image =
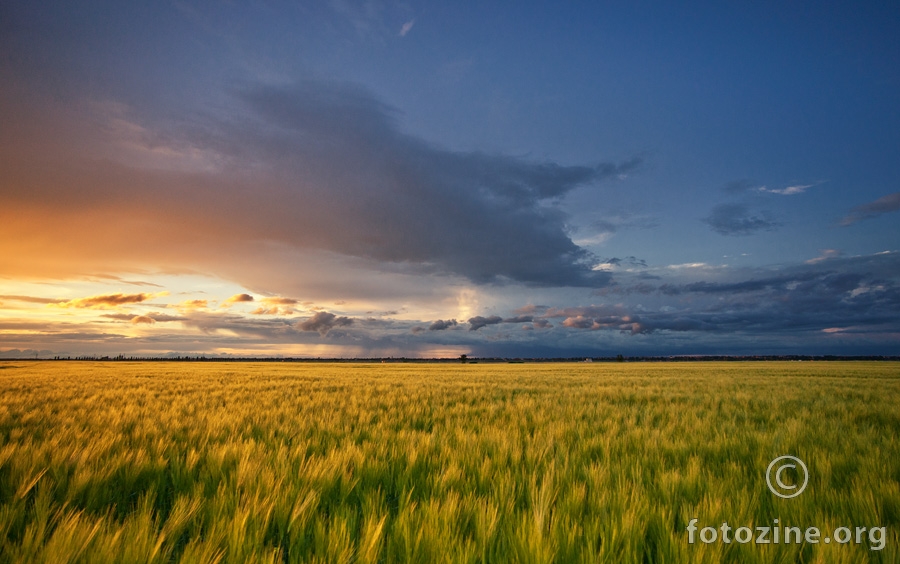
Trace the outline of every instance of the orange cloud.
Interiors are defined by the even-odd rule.
[[[232,304],[236,303],[249,302],[254,302],[254,297],[245,293],[240,294],[236,294],[230,297],[223,301],[222,306],[224,307],[228,307]]]
[[[278,306],[270,308],[264,307],[260,307],[252,311],[251,313],[257,315],[276,315],[280,312]],[[289,308],[287,311],[290,312]]]
[[[104,308],[113,307],[135,303],[140,303],[155,297],[164,296],[169,292],[162,292],[160,293],[148,293],[126,294],[119,293],[94,296],[83,298],[78,298],[49,305],[57,307],[73,308]]]
[[[292,306],[298,304],[298,300],[292,298],[280,297],[277,296],[273,297],[265,297],[260,300],[264,305],[251,312],[256,315],[278,315],[279,313],[283,315],[290,315],[294,313],[293,308],[285,306]]]
[[[0,299],[3,299],[17,301],[30,303],[47,304],[56,304],[62,302],[63,300],[43,298],[37,297],[17,295],[0,295]]]
[[[180,303],[177,307],[183,309],[204,309],[208,307],[208,301],[204,299],[196,299],[194,300],[187,300]]]
[[[152,317],[145,315],[138,316],[134,316],[131,320],[131,324],[152,324],[156,322]]]
[[[292,298],[278,297],[264,297],[261,301],[269,305],[296,305],[298,302],[298,300]]]

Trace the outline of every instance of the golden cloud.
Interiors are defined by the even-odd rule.
[[[264,297],[261,301],[269,305],[296,305],[298,302],[298,300],[292,298],[278,297]]]
[[[121,293],[100,295],[47,304],[54,307],[77,308],[104,308],[115,307],[135,303],[140,303],[153,298],[168,295],[168,292],[148,293],[126,294]]]
[[[257,315],[276,315],[280,312],[278,307],[266,308],[268,307],[259,307],[251,312],[252,314]]]

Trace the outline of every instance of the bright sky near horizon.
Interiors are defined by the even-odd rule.
[[[697,354],[900,354],[900,4],[827,2],[674,5],[666,2],[550,3],[285,1],[33,2],[14,0],[0,5],[0,356],[221,354],[349,357],[473,355],[523,357]]]

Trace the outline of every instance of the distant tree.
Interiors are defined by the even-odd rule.
[[[461,354],[460,358],[460,362],[462,363],[466,363],[467,361],[467,355],[465,354]]]
[[[618,354],[616,358],[617,362],[624,362],[624,357],[622,354]]]

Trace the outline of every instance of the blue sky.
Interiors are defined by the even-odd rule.
[[[756,3],[744,6],[657,3],[511,4],[330,1],[320,3],[116,2],[6,2],[0,10],[0,98],[7,124],[0,133],[0,252],[0,354],[279,354],[302,356],[562,356],[623,354],[898,354],[900,339],[900,187],[900,8],[891,4]]]

